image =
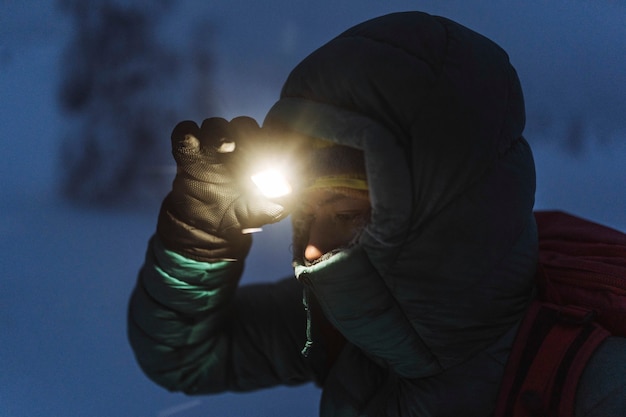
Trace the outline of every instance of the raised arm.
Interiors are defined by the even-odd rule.
[[[274,283],[237,288],[251,240],[242,230],[277,221],[288,215],[283,207],[247,190],[245,182],[236,172],[245,142],[259,136],[259,128],[251,118],[239,118],[229,123],[222,119],[206,119],[200,128],[193,122],[181,122],[172,133],[173,154],[177,164],[177,174],[171,191],[165,199],[160,212],[156,235],[150,240],[146,257],[129,304],[128,325],[129,340],[141,367],[151,379],[170,390],[192,393],[251,390],[279,384],[293,384],[309,381],[313,376],[299,353],[305,342],[306,318],[302,306],[300,284],[293,278]]]

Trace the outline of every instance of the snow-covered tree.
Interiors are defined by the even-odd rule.
[[[74,32],[63,56],[59,97],[62,108],[67,116],[67,127],[62,136],[61,156],[62,188],[65,196],[78,201],[100,204],[132,202],[160,195],[171,179],[171,175],[164,175],[164,169],[171,165],[169,134],[176,122],[197,112],[198,102],[203,99],[203,113],[208,114],[211,110],[206,98],[210,96],[208,91],[199,91],[198,86],[206,87],[211,81],[212,59],[208,39],[200,41],[187,38],[193,35],[208,37],[207,32],[182,27],[177,40],[165,39],[161,30],[176,4],[168,0],[59,0],[60,7],[73,18]]]

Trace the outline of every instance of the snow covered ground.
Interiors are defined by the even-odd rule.
[[[0,179],[0,388],[0,417],[67,416],[109,417],[114,416],[153,417],[317,415],[319,391],[310,385],[298,388],[284,388],[242,395],[231,394],[193,398],[167,393],[147,380],[137,367],[125,335],[126,304],[149,237],[154,230],[157,207],[140,211],[119,211],[87,209],[67,205],[55,196],[57,137],[63,122],[54,100],[58,54],[68,32],[61,18],[48,3],[0,1]],[[617,2],[600,2],[603,8],[594,12],[584,1],[567,2],[578,9],[567,13],[563,1],[540,13],[520,15],[524,24],[541,24],[549,28],[558,12],[574,20],[585,13],[593,23],[606,19],[600,31],[581,36],[579,45],[586,50],[568,50],[573,60],[586,54],[601,61],[604,47],[613,57],[621,49],[621,61],[602,61],[604,70],[593,67],[593,62],[585,62],[582,69],[573,65],[561,76],[578,82],[588,74],[594,74],[593,82],[576,92],[563,88],[568,83],[545,76],[530,80],[529,118],[545,109],[564,107],[547,129],[534,127],[535,136],[528,138],[534,146],[538,175],[537,208],[559,208],[626,231],[626,135],[623,82],[625,37],[617,37],[615,12],[626,12]],[[266,84],[259,82],[260,74],[245,72],[246,50],[243,46],[256,30],[274,33],[257,21],[237,21],[243,34],[239,38],[231,26],[223,30],[230,47],[220,46],[224,64],[220,70],[221,108],[226,118],[243,112],[260,118],[278,93],[278,80],[309,50],[352,23],[392,10],[413,7],[410,2],[396,1],[384,7],[375,2],[358,2],[369,7],[350,14],[349,8],[338,10],[324,27],[324,3],[315,10],[306,1],[291,2],[279,33],[282,40],[277,49],[269,48],[266,54],[280,62],[261,71],[274,81]],[[530,52],[511,31],[521,31],[499,17],[506,14],[502,6],[473,8],[453,1],[438,9],[426,2],[434,13],[466,18],[476,28],[484,27],[487,35],[502,38],[515,63],[531,58]],[[266,270],[271,278],[289,274],[289,230],[286,224],[269,227],[257,236],[247,271]],[[547,137],[558,130],[559,123],[576,111],[587,111],[590,99],[603,92],[611,108],[591,114],[586,149],[579,154],[569,154]],[[221,7],[220,13],[232,17],[238,9],[270,19],[271,11],[239,1]],[[600,146],[592,126],[607,125],[608,139]],[[260,61],[257,42],[272,42],[272,37],[261,38],[249,49],[251,58]],[[519,75],[533,74],[534,68],[522,63]],[[259,278],[249,271],[243,280],[252,281]],[[269,256],[275,261],[270,266],[263,263]],[[538,48],[543,35],[533,37]]]

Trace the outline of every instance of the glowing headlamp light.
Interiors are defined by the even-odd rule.
[[[275,198],[284,196],[292,192],[292,188],[291,186],[283,174],[277,169],[266,169],[251,176],[251,179],[264,196],[268,198]]]

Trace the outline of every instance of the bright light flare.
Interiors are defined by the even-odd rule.
[[[265,197],[270,198],[275,198],[284,196],[291,193],[292,189],[285,177],[279,170],[273,169],[267,169],[252,176],[251,179]]]

